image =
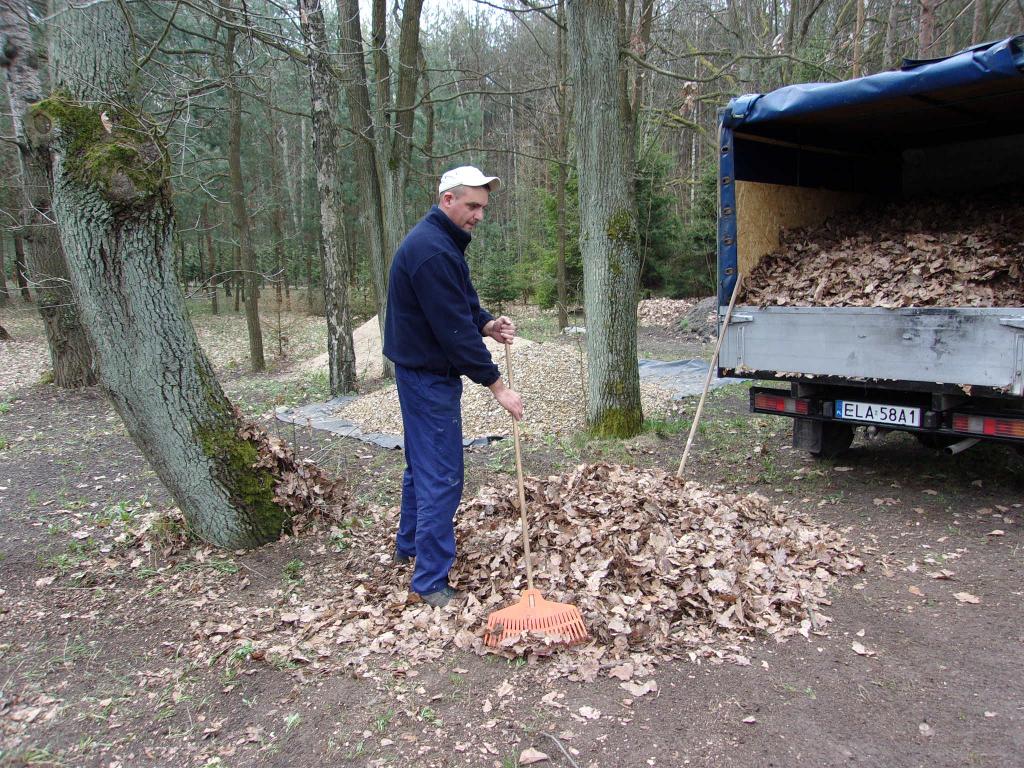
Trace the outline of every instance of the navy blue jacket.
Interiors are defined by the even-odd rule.
[[[396,364],[409,368],[422,369],[443,375],[464,374],[478,384],[489,386],[499,379],[500,373],[482,339],[482,328],[494,317],[480,306],[479,298],[472,284],[464,254],[472,236],[454,224],[436,205],[413,228],[396,251],[390,271],[383,345],[383,353]]]

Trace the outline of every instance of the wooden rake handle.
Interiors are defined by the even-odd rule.
[[[724,321],[720,330],[712,358],[710,362],[701,397],[689,433],[682,458],[676,476],[682,478],[686,462],[690,451],[709,390],[711,381],[717,368],[720,349],[730,322],[734,307],[741,288],[742,275],[737,274],[737,278]]]
[[[519,429],[517,420],[512,416],[519,501],[521,515],[523,543],[528,585],[529,590],[534,590],[532,562],[526,507],[525,492]],[[512,366],[510,351],[510,344],[505,342],[505,351],[508,385],[510,389],[514,389]]]

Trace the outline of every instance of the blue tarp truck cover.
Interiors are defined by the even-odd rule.
[[[941,60],[905,62],[902,69],[842,82],[791,85],[766,94],[753,94],[734,98],[720,114],[719,302],[728,303],[736,276],[735,181],[753,181],[861,191],[881,190],[892,185],[899,163],[891,161],[905,148],[942,144],[952,140],[1019,133],[1024,116],[1024,34],[992,43],[982,44]],[[756,151],[744,151],[744,142],[758,142]]]

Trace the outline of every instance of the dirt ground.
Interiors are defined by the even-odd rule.
[[[781,643],[762,638],[743,646],[748,666],[682,658],[656,668],[657,691],[634,699],[607,675],[586,683],[548,679],[544,664],[477,656],[452,647],[437,661],[414,664],[400,658],[373,661],[369,673],[301,660],[252,656],[229,629],[207,637],[202,621],[212,602],[232,601],[243,614],[302,600],[303,592],[338,556],[324,535],[290,538],[250,553],[211,551],[198,545],[166,554],[156,546],[131,563],[117,555],[117,533],[149,511],[166,509],[172,503],[98,390],[68,392],[34,382],[36,368],[24,353],[17,366],[32,373],[7,383],[0,401],[0,765],[65,766],[516,766],[528,747],[546,753],[552,766],[1018,766],[1024,763],[1024,589],[1021,578],[1024,457],[1002,446],[982,445],[952,458],[927,450],[906,435],[890,434],[872,442],[859,435],[851,451],[836,461],[817,462],[789,448],[789,421],[747,414],[747,384],[713,392],[689,466],[693,478],[734,491],[755,491],[844,532],[866,564],[865,572],[835,583],[829,623],[822,633]],[[266,418],[274,405],[323,396],[323,383],[292,378],[302,359],[278,360],[271,375],[247,376],[226,350],[242,348],[243,320],[196,318],[230,396],[306,455],[349,480],[358,499],[388,510],[397,504],[403,457],[369,445],[283,426]],[[541,477],[595,459],[675,470],[686,439],[686,422],[658,424],[631,441],[555,440],[534,444],[524,458],[527,473]],[[466,496],[499,473],[514,473],[508,444],[468,450]],[[665,359],[711,353],[709,347],[665,329],[641,329],[640,356]],[[4,320],[23,340],[39,340],[36,324]],[[200,656],[193,652],[198,638],[221,651]]]

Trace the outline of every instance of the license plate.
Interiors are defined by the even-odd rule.
[[[835,404],[835,417],[838,419],[870,422],[897,426],[920,427],[921,408],[849,401],[837,400]]]

